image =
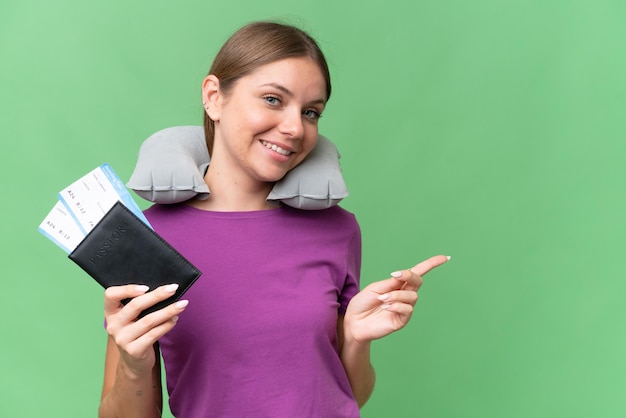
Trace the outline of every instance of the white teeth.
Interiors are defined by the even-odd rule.
[[[291,154],[291,151],[285,150],[278,146],[274,144],[271,144],[265,141],[261,141],[263,145],[267,148],[272,150],[282,155],[283,155],[287,156]]]

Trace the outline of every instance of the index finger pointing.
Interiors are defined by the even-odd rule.
[[[447,262],[450,258],[449,256],[437,255],[419,263],[413,267],[408,269],[419,276],[423,276],[431,270]]]

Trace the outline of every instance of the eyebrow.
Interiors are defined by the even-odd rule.
[[[288,88],[282,85],[275,83],[267,83],[262,85],[262,87],[268,86],[273,87],[281,91],[290,97],[292,97],[295,95]],[[325,105],[325,103],[326,103],[324,99],[316,99],[311,102],[311,104],[317,104],[317,103]]]

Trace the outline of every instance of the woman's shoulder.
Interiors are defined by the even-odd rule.
[[[285,206],[283,209],[283,213],[287,216],[309,221],[318,225],[325,225],[331,228],[339,228],[343,229],[347,228],[354,229],[359,229],[359,225],[355,214],[345,209],[338,205],[336,205],[329,208],[317,210],[305,210],[293,208]]]
[[[338,205],[334,205],[330,207],[322,209],[313,209],[311,210],[295,208],[285,205],[282,206],[284,211],[305,217],[340,217],[353,218],[356,216],[351,212]]]
[[[185,218],[182,216],[185,212],[184,207],[181,203],[173,204],[160,204],[156,203],[151,206],[143,211],[144,214],[149,221],[150,222],[164,222],[175,218],[179,220]]]
[[[162,215],[172,214],[178,211],[177,209],[180,204],[162,204],[156,203],[143,211],[146,216],[150,215],[155,216],[153,215],[157,215],[164,216]]]

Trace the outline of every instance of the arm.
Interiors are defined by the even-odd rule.
[[[147,293],[145,286],[128,285],[108,288],[105,292],[105,316],[109,335],[106,352],[104,380],[99,414],[100,418],[111,417],[153,418],[161,416],[162,403],[159,353],[157,340],[175,326],[178,315],[185,309],[187,301],[179,301],[139,319],[138,315],[145,309],[172,296],[177,286],[164,286]],[[127,304],[122,306],[121,301],[127,298],[134,298]]]
[[[371,341],[361,343],[350,338],[346,341],[344,329],[344,316],[339,316],[337,329],[340,357],[349,380],[354,395],[360,408],[367,402],[373,391],[376,378],[374,369],[370,361],[370,351]]]
[[[138,417],[161,417],[162,405],[162,393],[160,371],[160,362],[158,358],[158,344],[154,345],[156,360],[151,372],[143,376],[134,375],[120,360],[119,350],[112,336],[108,336],[105,362],[104,381],[99,416],[102,418],[110,416],[115,417],[129,416]]]
[[[360,407],[368,400],[373,390],[375,382],[375,375],[374,370],[370,363],[370,347],[373,340],[381,338],[403,328],[409,321],[418,298],[417,293],[423,281],[422,276],[432,269],[446,262],[449,258],[445,256],[435,256],[409,269],[392,273],[392,278],[372,283],[352,298],[349,304],[344,317],[339,319],[338,326],[338,335],[341,359],[349,379],[354,394]]]

